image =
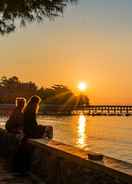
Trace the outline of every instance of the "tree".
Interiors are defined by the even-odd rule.
[[[80,106],[84,106],[89,105],[89,98],[85,95],[81,95],[77,96],[77,98],[78,104],[76,105]]]
[[[8,78],[4,76],[1,78],[1,80],[0,85],[5,88],[12,88],[18,85],[20,81],[19,81],[18,77],[15,76]]]
[[[49,88],[45,89],[45,90],[41,88],[41,95],[40,95],[42,99],[43,103],[43,111],[48,112],[58,112],[65,113],[70,112],[75,108],[79,108],[80,106],[84,107],[85,105],[89,105],[89,100],[87,96],[83,95],[75,96],[75,95],[69,88],[64,85],[60,85],[56,84]]]
[[[15,102],[15,98],[21,96],[27,98],[28,98],[37,93],[37,90],[38,88],[36,84],[30,81],[28,82],[21,82],[18,77],[15,76],[7,78],[6,76],[3,76],[0,81],[0,101],[3,103],[13,103]]]
[[[41,97],[45,102],[45,103],[50,104],[60,104],[60,105],[65,103],[70,97],[74,96],[73,92],[68,88],[66,86],[62,85],[54,84],[56,85],[51,86],[50,88],[46,88],[45,91],[42,87],[39,91],[39,93]]]
[[[7,78],[8,77],[5,76],[1,77],[0,82],[0,87],[5,87],[7,84]]]
[[[78,0],[0,0],[0,33],[2,34],[9,33],[15,30],[19,20],[20,24],[20,25],[25,26],[27,22],[31,22],[35,21],[39,22],[41,21],[46,17],[50,19],[53,19],[58,16],[63,14],[63,11],[69,2],[74,2]]]
[[[43,99],[42,97],[43,101],[43,111],[48,112],[55,112],[62,111],[64,112],[71,104],[72,100],[74,97],[74,95],[72,91],[67,87],[63,85],[60,85],[56,84],[50,87],[51,88],[46,88],[43,92]]]

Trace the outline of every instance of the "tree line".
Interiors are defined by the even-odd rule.
[[[24,97],[28,100],[31,96],[36,94],[36,95],[40,96],[42,100],[41,107],[43,110],[50,111],[71,111],[73,107],[77,107],[82,106],[89,105],[89,98],[85,95],[79,94],[81,95],[76,96],[67,86],[58,84],[54,84],[53,86],[44,88],[45,87],[38,87],[37,84],[31,81],[27,82],[23,82],[16,76],[9,77],[3,76],[0,80],[0,103],[6,104],[13,103],[15,102],[15,98],[18,97]]]

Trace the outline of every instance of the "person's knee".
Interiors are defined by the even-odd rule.
[[[47,126],[45,130],[48,138],[52,139],[53,137],[53,127],[51,126]]]

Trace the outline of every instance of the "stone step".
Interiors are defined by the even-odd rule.
[[[26,176],[22,176],[18,175],[15,173],[10,172],[7,164],[6,160],[0,158],[0,184],[46,184],[44,183],[46,182],[42,181],[34,175],[32,173],[28,173],[30,174]]]

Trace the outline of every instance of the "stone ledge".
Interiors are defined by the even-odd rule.
[[[50,155],[54,156],[57,160],[59,159],[64,160],[78,164],[82,169],[83,171],[83,168],[87,169],[96,170],[95,173],[103,173],[107,175],[108,174],[111,178],[115,178],[115,180],[119,180],[121,182],[114,182],[117,183],[131,183],[132,179],[132,164],[131,164],[118,160],[108,157],[104,156],[102,161],[94,161],[89,159],[88,156],[88,152],[85,151],[59,142],[53,140],[35,139],[30,139],[30,143],[36,147],[36,149],[41,149],[42,153],[44,151],[48,152],[48,155]],[[62,166],[65,167],[65,165]],[[105,181],[105,176],[104,179]]]

